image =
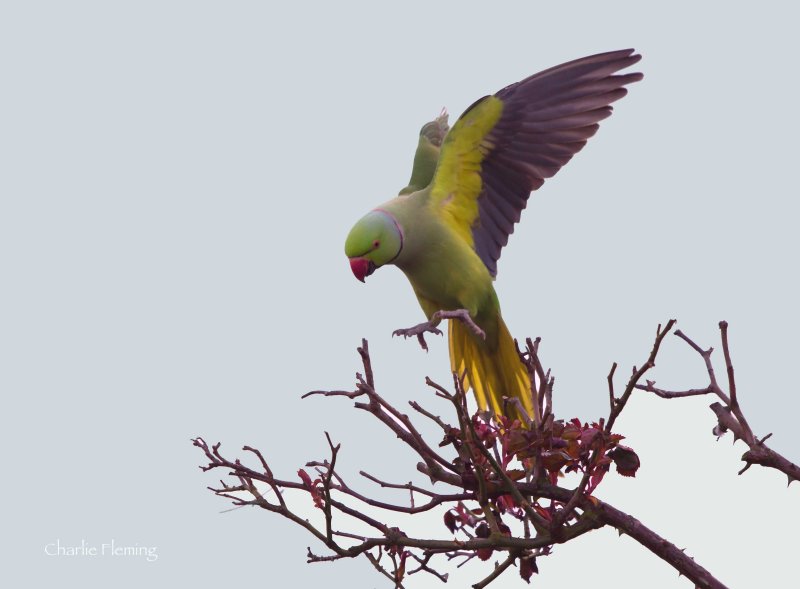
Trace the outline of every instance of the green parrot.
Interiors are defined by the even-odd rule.
[[[518,410],[504,409],[504,397],[517,398],[528,417],[538,424],[540,419],[538,403],[533,402],[529,376],[517,353],[516,345],[502,318],[493,283],[502,250],[526,206],[529,195],[568,162],[598,130],[598,123],[612,113],[610,104],[626,95],[626,85],[643,79],[642,73],[616,73],[638,62],[642,57],[630,49],[593,55],[559,65],[526,78],[472,104],[448,131],[446,113],[422,128],[409,184],[394,198],[373,209],[357,222],[346,239],[345,250],[354,276],[362,282],[378,268],[391,264],[404,271],[428,320],[465,310],[468,321],[449,319],[448,335],[451,369],[462,377],[465,388],[472,388],[481,409],[509,415]]]

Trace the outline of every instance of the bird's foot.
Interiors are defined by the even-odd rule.
[[[427,343],[424,338],[424,333],[432,333],[438,335],[442,335],[442,331],[437,326],[445,319],[457,319],[463,322],[474,334],[485,340],[485,333],[473,320],[469,313],[466,309],[458,309],[456,310],[441,310],[437,311],[432,315],[431,320],[419,324],[410,328],[398,329],[393,332],[393,336],[402,336],[405,338],[416,336],[420,345],[424,351],[428,351]]]
[[[469,313],[466,309],[459,309],[448,311],[441,310],[434,313],[434,319],[440,321],[443,319],[458,319],[468,327],[474,334],[482,339],[486,339],[486,334],[474,321]]]
[[[428,351],[427,343],[424,337],[424,333],[432,333],[436,335],[442,335],[442,331],[436,327],[441,321],[441,319],[436,319],[435,314],[433,319],[409,328],[398,329],[393,332],[392,336],[402,336],[405,338],[416,336],[420,345],[424,351]]]

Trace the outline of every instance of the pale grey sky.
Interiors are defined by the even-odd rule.
[[[434,402],[422,384],[425,375],[447,381],[445,340],[433,340],[430,355],[390,336],[392,330],[423,319],[403,275],[383,268],[362,285],[352,277],[342,250],[346,233],[356,218],[406,185],[418,129],[445,105],[455,117],[478,97],[554,64],[602,51],[634,46],[644,57],[638,68],[645,73],[583,152],[535,194],[500,262],[497,287],[506,320],[515,336],[542,336],[544,359],[557,376],[557,415],[593,419],[606,412],[605,375],[615,359],[623,373],[646,357],[657,324],[672,318],[702,345],[718,347],[717,321],[728,319],[742,405],[758,435],[773,431],[774,446],[797,461],[796,417],[800,408],[796,370],[798,319],[796,141],[798,135],[797,10],[788,4],[582,2],[556,7],[520,2],[353,3],[85,2],[5,2],[0,10],[0,158],[0,276],[0,382],[5,460],[3,571],[18,587],[81,583],[86,587],[196,586],[348,583],[360,587],[386,586],[366,561],[314,566],[303,564],[311,538],[279,519],[252,509],[220,514],[227,505],[203,489],[219,478],[199,472],[200,455],[188,439],[199,434],[233,452],[245,443],[264,448],[276,472],[291,477],[304,462],[325,455],[324,429],[341,442],[344,473],[363,469],[407,481],[413,461],[392,437],[342,400],[299,400],[308,389],[351,387],[361,336],[370,339],[380,392],[400,405],[413,398]],[[708,399],[669,402],[637,396],[618,428],[642,457],[642,471],[634,480],[611,476],[598,493],[687,549],[731,587],[757,586],[766,570],[788,587],[796,543],[783,538],[799,515],[800,485],[786,490],[783,477],[754,470],[736,478],[742,447],[714,441]],[[689,587],[669,566],[607,529],[564,548],[540,563],[539,588],[594,582],[602,586]],[[700,359],[670,337],[654,374],[664,387],[702,386],[707,382]],[[159,559],[49,557],[44,546],[56,542],[158,546]],[[473,566],[452,583],[460,587],[487,572]],[[410,587],[439,586],[435,580],[419,578]],[[499,587],[522,586],[512,573]],[[445,532],[435,519],[429,532]]]

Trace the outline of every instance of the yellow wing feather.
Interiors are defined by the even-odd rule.
[[[476,104],[459,119],[448,134],[443,144],[437,169],[433,182],[430,205],[434,213],[439,215],[470,247],[474,246],[471,228],[479,213],[477,199],[482,187],[480,172],[483,159],[493,147],[487,137],[501,116],[503,109],[503,101],[493,96],[487,96]]]

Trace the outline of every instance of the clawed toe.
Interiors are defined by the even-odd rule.
[[[438,335],[443,335],[443,332],[434,326],[427,323],[424,323],[410,328],[398,329],[393,332],[392,336],[402,336],[405,338],[421,335],[425,333],[432,333]]]
[[[473,320],[469,313],[466,309],[458,309],[456,310],[442,310],[435,312],[432,316],[430,321],[419,324],[410,328],[405,328],[394,330],[392,336],[402,336],[405,338],[416,336],[421,347],[428,352],[428,347],[424,337],[424,333],[432,333],[438,335],[443,335],[443,332],[436,327],[444,319],[456,319],[461,321],[472,330],[475,335],[485,340],[485,333]]]
[[[392,336],[402,336],[405,338],[416,336],[419,343],[423,350],[428,351],[427,343],[424,338],[424,333],[432,333],[438,335],[443,335],[443,332],[436,327],[437,322],[425,322],[409,328],[398,329],[393,332]]]

